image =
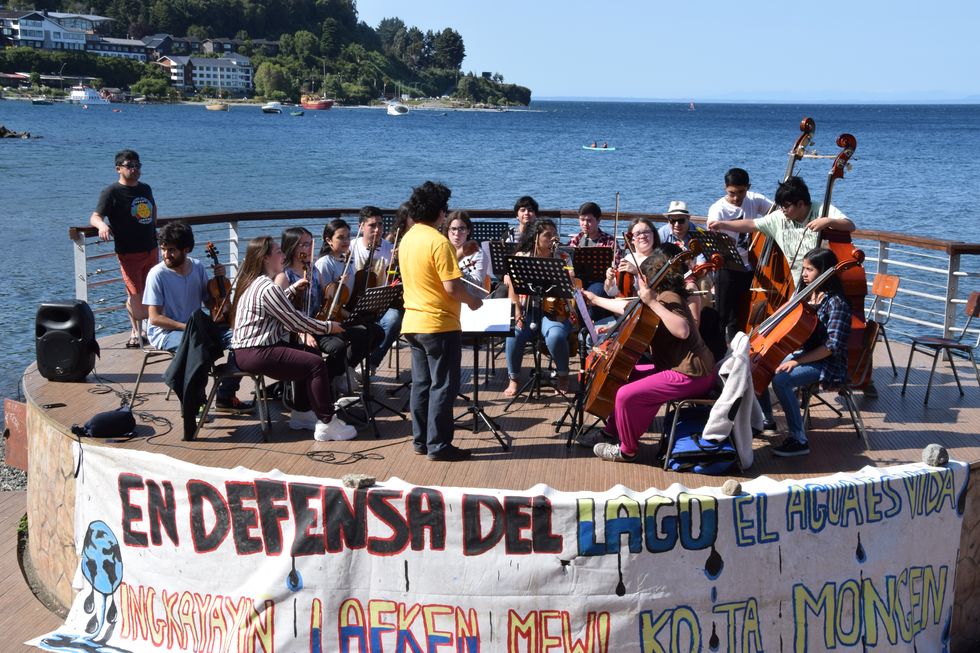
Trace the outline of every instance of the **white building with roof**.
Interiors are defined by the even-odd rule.
[[[85,50],[88,33],[82,29],[65,26],[44,12],[17,10],[0,10],[0,28],[11,46],[16,47],[30,47],[49,50]]]
[[[131,59],[143,62],[147,62],[147,45],[141,40],[106,37],[96,37],[89,40],[87,44],[87,50],[97,55]]]
[[[237,91],[245,91],[253,89],[253,72],[250,59],[242,55],[231,54],[220,58],[176,56],[164,56],[157,62],[169,70],[171,84],[176,87],[189,88],[201,88],[208,86],[218,90]]]

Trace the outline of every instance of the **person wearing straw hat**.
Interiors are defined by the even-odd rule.
[[[686,202],[675,200],[670,202],[668,210],[664,215],[667,219],[668,223],[660,227],[659,231],[660,241],[667,243],[674,243],[686,249],[690,236],[690,214]]]

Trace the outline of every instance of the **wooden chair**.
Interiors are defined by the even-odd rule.
[[[873,280],[872,287],[874,298],[867,312],[867,320],[875,320],[879,327],[879,337],[884,341],[893,371],[893,376],[897,376],[897,370],[886,333],[885,327],[891,316],[893,302],[901,280],[897,275],[883,274],[876,274]],[[879,315],[883,307],[885,314]]]
[[[924,401],[924,405],[928,404],[935,369],[940,355],[945,354],[948,360],[961,397],[964,393],[953,359],[954,355],[969,360],[972,364],[979,386],[980,377],[973,351],[980,345],[980,334],[975,342],[964,342],[973,320],[980,315],[980,291],[974,291],[970,295],[966,304],[967,321],[956,338],[944,338],[928,336],[913,339],[905,374],[901,394],[905,394],[912,358],[917,350],[932,355],[933,361],[927,385]]]
[[[810,425],[810,405],[813,400],[818,400],[841,417],[843,413],[827,401],[818,396],[823,392],[835,392],[847,409],[857,437],[862,438],[866,449],[871,450],[869,438],[854,394],[857,387],[852,383],[852,379],[865,379],[869,375],[873,361],[873,352],[875,344],[879,337],[880,325],[872,320],[868,320],[865,327],[862,352],[851,373],[850,378],[846,379],[844,383],[831,387],[821,387],[819,383],[808,386],[801,389],[801,406],[803,413],[804,424]]]

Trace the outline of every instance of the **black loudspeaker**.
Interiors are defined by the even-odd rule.
[[[95,321],[93,312],[86,302],[79,300],[44,303],[39,308],[36,315],[36,351],[38,372],[45,378],[54,381],[81,381],[94,369],[96,357],[99,353],[99,347],[95,337]]]

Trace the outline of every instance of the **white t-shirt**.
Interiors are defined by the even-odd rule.
[[[717,221],[729,221],[743,219],[755,219],[766,215],[771,209],[773,202],[763,195],[752,191],[748,191],[741,207],[731,204],[724,196],[712,204],[708,211],[707,222],[708,226]],[[750,268],[748,256],[748,246],[751,239],[751,234],[735,234],[738,252],[745,262],[747,268]]]

